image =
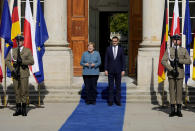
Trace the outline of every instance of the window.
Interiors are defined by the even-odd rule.
[[[21,30],[22,34],[23,32],[24,27],[22,26],[24,26],[24,22],[25,12],[26,0],[18,0],[18,11],[20,20]],[[37,8],[36,10],[37,3],[37,0],[29,0],[30,4],[33,17],[34,21],[36,20],[36,12]],[[43,12],[44,14],[44,0],[40,0]],[[11,5],[13,5],[14,0],[12,0],[12,1]],[[13,6],[11,6],[9,6],[11,7],[11,11]]]
[[[180,21],[180,25],[182,36],[183,34],[183,26],[185,25],[183,25],[185,17],[185,10],[186,4],[186,0],[178,0],[179,6],[179,11]],[[191,38],[194,38],[195,30],[195,0],[189,0],[190,13],[191,19],[191,25],[192,33],[193,37]],[[168,0],[169,2],[169,30],[171,27],[172,19],[174,6],[175,0]],[[185,47],[185,43],[183,40],[182,45],[184,47]],[[191,48],[193,48],[193,43],[195,42],[192,42],[191,44]],[[192,40],[194,41],[194,39]]]

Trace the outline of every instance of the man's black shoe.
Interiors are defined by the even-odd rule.
[[[169,115],[169,117],[172,117],[176,115],[176,112],[171,112]]]
[[[26,105],[26,103],[22,103],[22,109],[21,113],[22,111],[22,116],[27,116]]]
[[[112,106],[113,104],[113,102],[108,102],[108,106]]]
[[[183,117],[183,113],[182,115],[181,111],[177,111],[177,113],[176,113],[178,117]]]
[[[13,112],[13,116],[16,116],[21,115],[22,111],[21,113],[21,104],[19,103],[16,104],[16,110],[14,114]]]
[[[91,104],[96,105],[96,101],[92,101]]]
[[[179,117],[183,117],[182,112],[181,114],[181,109],[182,105],[181,104],[177,104],[177,110],[176,115]]]
[[[88,101],[84,102],[88,105],[90,104],[90,101]]]
[[[169,113],[169,117],[172,117],[176,115],[175,109],[175,105],[173,104],[171,104],[171,112]]]
[[[116,102],[117,107],[118,106],[121,106],[121,102]]]

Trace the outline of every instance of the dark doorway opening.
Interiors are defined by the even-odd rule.
[[[126,72],[128,72],[128,39],[128,12],[100,12],[99,17],[99,50],[101,57],[102,63],[100,67],[100,71],[103,72],[104,70],[105,56],[106,48],[111,45],[111,40],[113,36],[118,36],[120,39],[119,45],[123,47],[124,49],[126,61]],[[113,26],[113,21],[116,22],[121,20],[120,16],[118,19],[114,17],[116,16],[117,17],[124,14],[125,14],[127,18],[121,21],[121,24],[122,24],[127,23],[125,24],[126,28],[121,29],[121,27],[119,27],[120,24],[114,24]],[[125,29],[127,30],[127,31],[122,30]],[[115,30],[116,29],[117,29],[119,30]],[[121,30],[120,32],[120,28]]]

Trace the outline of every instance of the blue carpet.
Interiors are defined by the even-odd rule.
[[[84,85],[83,88],[81,99],[78,105],[74,111],[64,124],[62,126],[59,130],[60,131],[122,131],[123,129],[124,117],[125,113],[126,97],[126,84],[124,83],[121,84],[121,93],[122,99],[121,97],[122,106],[116,106],[115,104],[111,107],[107,105],[107,97],[108,93],[107,90],[108,84],[106,83],[98,83],[97,88],[97,93],[98,91],[96,102],[97,100],[96,105],[86,105],[84,100],[85,96]]]

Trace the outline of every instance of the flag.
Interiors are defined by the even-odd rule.
[[[190,56],[190,45],[192,41],[191,28],[191,24],[190,13],[189,4],[189,0],[186,0],[186,7],[185,14],[184,29],[183,33],[186,37],[186,48]],[[187,82],[190,77],[190,66],[191,65],[187,64],[185,66],[185,82],[187,85]]]
[[[17,0],[14,0],[14,3],[12,13],[12,22],[11,35],[11,39],[13,42],[13,48],[17,47],[17,44],[15,38],[17,35],[21,34],[20,28],[19,17],[18,13]],[[7,77],[11,77],[11,72],[7,66]]]
[[[179,15],[179,11],[178,0],[175,0],[175,2],[173,14],[172,24],[171,27],[170,36],[172,36],[176,34],[178,34],[179,36],[180,32],[180,24]]]
[[[2,66],[2,62],[1,57],[2,57],[1,46],[1,40],[0,42],[0,82],[2,82],[3,76]]]
[[[45,50],[44,45],[45,41],[49,38],[46,25],[43,13],[42,12],[40,1],[41,0],[38,0],[37,5],[37,10],[36,23],[35,40],[36,45],[37,49],[37,53],[39,66],[39,72],[35,73],[34,74],[36,78],[38,83],[42,83],[40,82],[44,81],[44,76],[43,65],[42,58],[44,54]]]
[[[33,56],[34,62],[34,66],[33,64],[31,68],[30,66],[30,68],[33,74],[34,73],[39,71],[38,60],[37,55],[37,51],[35,43],[35,31],[34,31],[35,29],[33,21],[32,14],[30,6],[29,0],[26,0],[25,16],[24,25],[24,47],[29,48],[31,51]]]
[[[167,0],[165,0],[164,16],[162,31],[161,43],[160,50],[159,60],[158,71],[158,82],[160,83],[164,81],[165,79],[165,70],[162,64],[161,63],[162,58],[166,50],[167,43],[168,39],[168,11],[167,4]]]
[[[12,13],[12,22],[11,35],[11,39],[13,42],[13,48],[18,46],[17,45],[15,38],[17,35],[21,34],[20,27],[19,18],[18,11],[17,0],[14,0],[14,3]]]
[[[4,38],[5,40],[5,44],[6,42],[4,49],[4,58],[6,58],[8,53],[9,53],[10,49],[12,48],[13,44],[11,40],[11,30],[12,24],[10,12],[8,2],[7,0],[4,0],[3,9],[1,20],[0,31],[0,37]]]
[[[193,53],[193,70],[192,79],[195,80],[195,33],[194,36],[194,40]]]

